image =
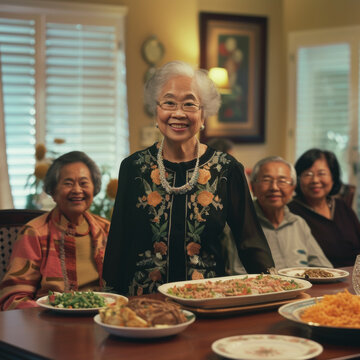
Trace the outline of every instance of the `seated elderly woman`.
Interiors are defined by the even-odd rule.
[[[251,176],[251,182],[254,195],[256,199],[254,202],[256,211],[261,225],[269,244],[274,262],[277,269],[288,267],[303,266],[313,266],[332,267],[332,265],[326,257],[318,244],[312,235],[310,229],[304,220],[300,217],[290,212],[286,204],[291,200],[296,183],[296,172],[292,164],[289,163],[280,157],[274,156],[260,160],[254,167]]]
[[[109,221],[89,212],[94,196],[101,190],[101,175],[98,167],[84,152],[72,151],[59,157],[51,165],[44,180],[44,191],[54,199],[56,206],[53,210],[30,221],[21,230],[14,246],[8,269],[0,285],[0,302],[1,310],[5,310],[30,307],[36,306],[36,299],[47,294],[49,290],[61,292],[72,290],[99,290],[102,286],[101,274],[104,252],[110,225]]]
[[[314,237],[317,241],[328,258],[335,267],[351,266],[354,264],[356,257],[360,252],[360,223],[356,214],[342,199],[334,197],[340,189],[342,183],[340,176],[340,167],[335,154],[329,151],[314,148],[307,151],[297,160],[295,167],[299,177],[299,181],[296,190],[296,196],[289,205],[291,211],[305,219],[311,230]]]

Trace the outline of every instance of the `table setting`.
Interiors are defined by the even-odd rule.
[[[358,337],[360,329],[326,327],[313,324],[305,323],[300,317],[303,310],[319,301],[326,295],[334,295],[348,290],[353,296],[356,283],[357,266],[340,269],[340,278],[327,282],[314,282],[289,275],[275,275],[285,284],[298,284],[302,287],[263,294],[247,294],[222,297],[215,291],[215,298],[192,299],[176,297],[174,293],[183,287],[193,290],[190,285],[200,288],[206,288],[206,281],[181,282],[165,284],[159,288],[159,293],[140,297],[147,300],[160,301],[163,307],[174,303],[185,318],[184,323],[163,325],[156,324],[146,327],[138,327],[110,324],[102,321],[101,312],[113,310],[117,303],[125,302],[120,306],[126,308],[132,299],[109,293],[99,293],[106,301],[105,305],[99,309],[61,309],[53,307],[44,297],[38,300],[39,308],[0,312],[0,351],[5,354],[16,355],[24,359],[59,359],[64,358],[73,359],[143,359],[146,354],[155,359],[185,359],[185,358],[210,360],[237,359],[340,359],[360,353],[358,341],[345,341],[341,333],[346,332],[345,339],[352,332]],[[232,277],[212,279],[210,285],[223,290],[225,282],[234,281],[249,279],[253,281],[262,274],[251,274]],[[332,332],[338,335],[340,330],[340,337],[334,339]],[[342,271],[347,272],[349,276],[344,276]]]

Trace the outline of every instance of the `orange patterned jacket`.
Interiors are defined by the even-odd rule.
[[[76,274],[76,253],[75,238],[70,234],[61,230],[58,225],[60,221],[60,214],[57,208],[32,220],[22,227],[14,246],[8,269],[0,285],[0,310],[6,310],[24,308],[37,306],[36,299],[47,294],[49,290],[63,292],[66,287],[73,290],[78,290]],[[109,221],[99,216],[86,212],[84,215],[89,225],[94,253],[94,259],[99,276],[99,285],[102,289],[102,270],[104,253],[110,225]],[[66,270],[66,275],[62,274]]]

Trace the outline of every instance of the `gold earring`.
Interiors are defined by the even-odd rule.
[[[203,123],[200,128],[200,131],[203,131],[205,129],[205,125]]]

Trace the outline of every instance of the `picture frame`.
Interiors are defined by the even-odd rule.
[[[267,17],[260,17],[200,12],[200,67],[208,70],[214,67],[226,68],[228,73],[229,85],[227,89],[220,89],[222,103],[218,115],[206,118],[205,129],[200,133],[201,140],[205,142],[212,138],[218,138],[225,137],[237,143],[265,143],[265,114],[266,74],[267,36]]]

